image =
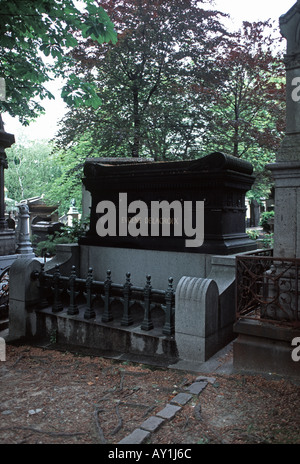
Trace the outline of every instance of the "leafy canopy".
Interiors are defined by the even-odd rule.
[[[224,15],[219,12],[203,8],[204,2],[193,0],[154,1],[150,2],[143,0],[121,0],[117,2],[110,0],[103,0],[101,3],[113,21],[118,34],[118,42],[114,44],[98,44],[91,40],[79,41],[79,45],[72,52],[75,59],[75,74],[85,76],[86,81],[93,81],[101,92],[102,104],[97,111],[73,108],[65,119],[60,138],[66,143],[76,143],[81,136],[85,137],[86,131],[90,133],[100,156],[150,156],[156,159],[167,159],[180,153],[180,149],[184,147],[185,154],[189,157],[190,148],[203,129],[203,121],[205,93],[203,90],[214,82],[218,75],[214,61],[218,47],[226,38],[227,34],[221,22]],[[77,131],[72,131],[73,121]],[[78,119],[83,123],[78,127]]]
[[[13,116],[18,116],[21,122],[25,125],[43,111],[43,106],[35,99],[55,98],[44,85],[55,77],[67,78],[66,84],[62,91],[62,98],[69,104],[79,105],[83,103],[95,107],[100,104],[100,99],[93,84],[81,80],[69,70],[73,63],[73,59],[68,52],[77,45],[80,38],[90,38],[98,43],[109,42],[116,43],[117,37],[114,27],[109,17],[102,7],[97,5],[93,0],[86,0],[83,4],[84,8],[78,9],[73,0],[0,0],[0,77],[5,78],[6,88],[6,101],[0,102],[0,112],[8,112]]]
[[[21,137],[12,147],[6,150],[9,167],[6,171],[5,176],[5,186],[7,190],[7,197],[17,202],[29,198],[42,195],[47,194],[53,183],[62,174],[60,166],[56,163],[56,159],[51,154],[53,148],[53,144],[42,140],[33,142]],[[54,204],[58,203],[56,199]]]

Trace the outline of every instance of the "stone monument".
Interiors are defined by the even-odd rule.
[[[251,187],[254,181],[252,164],[220,152],[216,152],[196,160],[167,162],[106,164],[97,159],[89,159],[85,161],[83,183],[87,191],[91,192],[92,200],[91,204],[90,229],[84,238],[80,240],[81,245],[100,247],[108,247],[178,252],[227,255],[252,250],[256,247],[246,234],[245,227],[246,208],[245,203],[245,194]],[[191,217],[193,225],[197,229],[196,205],[202,202],[204,206],[204,243],[200,246],[187,246],[187,238],[191,238],[186,230],[187,222],[185,214],[187,207],[191,205]],[[114,233],[101,236],[96,230],[100,220],[99,205],[104,203],[116,205],[116,214],[119,224]],[[131,234],[127,231],[136,219],[140,224],[139,230]],[[146,204],[145,211],[141,212],[139,203]],[[156,215],[152,213],[156,207],[160,209]],[[136,216],[131,208],[136,209]],[[156,225],[158,231],[153,231]]]
[[[67,214],[67,216],[68,220],[67,225],[71,227],[73,225],[74,221],[75,220],[79,220],[80,215],[78,210],[76,206],[76,202],[74,198],[73,200],[72,198],[70,207]]]
[[[280,27],[281,33],[287,40],[287,48],[284,60],[286,68],[286,133],[276,158],[276,163],[269,165],[270,170],[272,171],[275,183],[275,213],[274,236],[274,256],[285,258],[300,258],[300,0],[298,0],[296,4],[285,14],[280,17]]]
[[[287,48],[284,60],[286,68],[286,132],[276,158],[276,162],[268,166],[274,176],[275,193],[274,249],[270,269],[264,274],[260,297],[262,304],[256,301],[256,305],[260,308],[260,318],[254,319],[245,317],[237,321],[234,328],[238,336],[234,344],[233,356],[234,368],[240,371],[270,372],[299,379],[300,373],[299,365],[293,357],[293,346],[300,338],[300,311],[299,277],[300,247],[300,0],[298,0],[288,12],[280,17],[280,32],[287,41]]]
[[[26,257],[35,257],[31,244],[30,233],[29,218],[30,218],[28,205],[22,203],[19,207],[19,234],[17,252],[22,255],[26,255]]]
[[[13,229],[9,229],[7,222],[5,218],[5,204],[4,181],[4,173],[6,168],[8,167],[6,154],[4,149],[11,147],[15,140],[14,135],[10,134],[5,131],[4,126],[2,119],[0,114],[0,256],[6,256],[11,255],[15,253],[15,232]]]

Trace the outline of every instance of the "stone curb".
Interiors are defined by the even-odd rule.
[[[181,406],[176,406],[171,404],[167,404],[164,409],[163,409],[156,414],[156,416],[158,416],[168,420],[172,419],[176,414],[177,412],[181,410]]]
[[[192,399],[194,394],[198,396],[204,390],[208,383],[213,384],[216,379],[212,377],[199,376],[190,386],[184,389],[189,393],[183,392],[179,393],[161,410],[154,416],[150,417],[141,424],[139,428],[135,429],[132,433],[122,439],[118,444],[143,444],[151,435],[151,433],[155,433],[166,420],[171,420],[182,408],[186,404]]]
[[[178,393],[170,402],[170,404],[178,405],[183,406],[192,398],[192,395],[187,393]]]
[[[207,386],[208,382],[201,380],[202,381],[197,381],[195,382],[185,389],[187,391],[194,395],[199,395],[205,388]]]
[[[157,431],[160,426],[165,422],[164,418],[161,417],[151,416],[146,421],[141,424],[140,428],[150,432],[154,432]]]
[[[152,434],[148,431],[147,431],[140,429],[135,429],[131,434],[127,436],[118,443],[119,444],[141,444]]]

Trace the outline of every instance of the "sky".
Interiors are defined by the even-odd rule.
[[[279,17],[287,12],[296,2],[296,0],[252,0],[248,1],[242,0],[215,0],[215,8],[222,12],[230,14],[231,18],[228,24],[228,28],[232,26],[233,30],[237,30],[240,26],[243,20],[251,21],[262,21],[270,18],[275,21],[279,21]],[[3,115],[3,119],[6,131],[15,135],[16,143],[22,134],[32,140],[37,139],[49,139],[53,137],[57,130],[57,123],[63,117],[66,107],[60,97],[60,83],[55,82],[48,86],[49,90],[55,95],[55,100],[48,101],[43,103],[46,112],[45,115],[41,116],[27,128],[22,127],[17,118],[11,118],[8,114]]]

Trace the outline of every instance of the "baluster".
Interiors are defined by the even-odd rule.
[[[41,265],[41,272],[39,273],[39,277],[40,297],[40,301],[39,306],[41,309],[49,306],[49,304],[48,300],[46,296],[47,285],[46,284],[47,280],[45,276],[45,265],[43,262]]]
[[[70,296],[70,302],[67,313],[69,315],[75,315],[79,313],[79,311],[78,307],[76,303],[76,298],[80,292],[76,292],[76,273],[75,266],[72,266],[71,275],[70,273],[69,282],[69,286],[68,293]]]
[[[121,322],[122,327],[123,326],[128,326],[134,323],[130,312],[131,301],[130,299],[131,293],[131,289],[132,283],[131,285],[130,278],[131,274],[130,273],[126,273],[126,281],[123,287],[123,295],[124,297],[120,299],[123,303],[123,314]]]
[[[144,319],[141,326],[141,329],[147,331],[153,329],[153,323],[151,317],[151,310],[154,305],[151,304],[151,293],[152,289],[151,280],[151,276],[147,274],[146,279],[146,284],[144,290]]]
[[[85,319],[89,319],[93,318],[97,315],[96,314],[92,307],[93,303],[93,300],[95,296],[92,294],[93,278],[93,269],[89,267],[88,275],[86,281],[86,291],[84,295],[86,299],[87,306],[84,313],[84,317]]]
[[[55,269],[53,275],[53,284],[52,289],[54,293],[53,303],[52,308],[52,312],[58,312],[64,309],[61,301],[61,295],[62,289],[60,289],[60,277],[61,275],[59,269],[59,265],[55,265]]]
[[[112,298],[110,297],[112,281],[111,280],[111,272],[109,269],[107,272],[107,276],[106,280],[104,284],[104,293],[101,297],[104,302],[104,312],[102,316],[102,322],[108,322],[113,320],[113,316],[111,310],[111,304]]]
[[[174,315],[174,299],[173,278],[171,277],[167,280],[169,281],[168,288],[165,293],[165,297],[166,305],[162,305],[162,309],[164,310],[165,314],[165,322],[162,333],[166,335],[171,335],[173,334],[175,330]]]

